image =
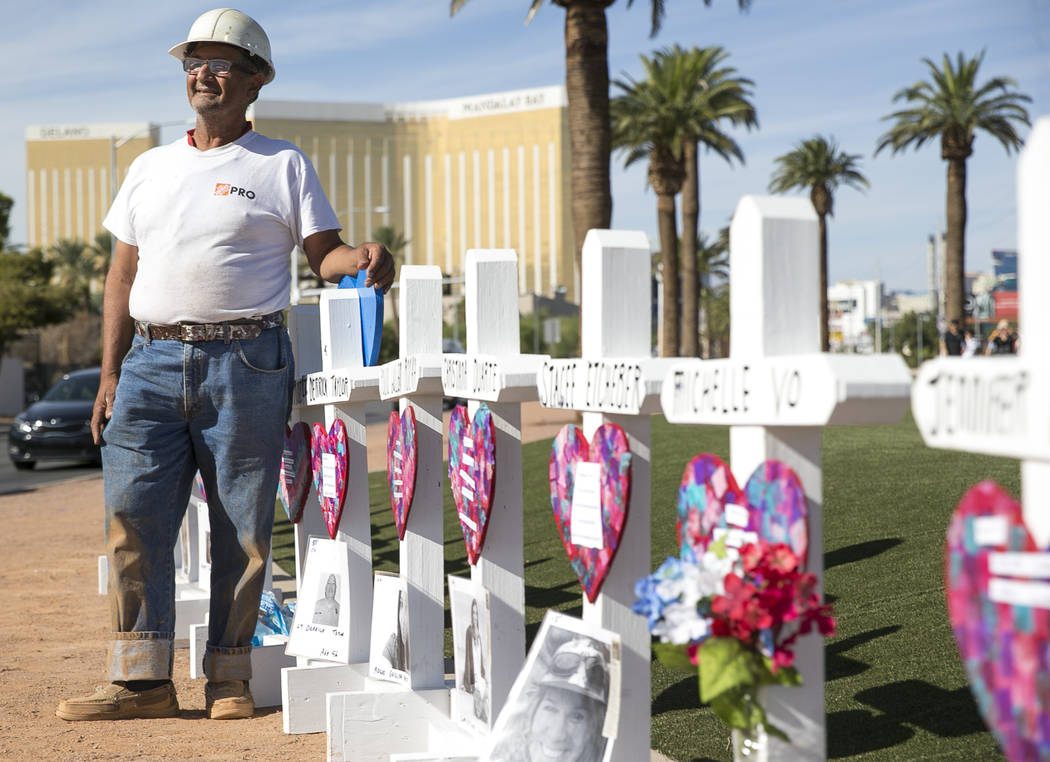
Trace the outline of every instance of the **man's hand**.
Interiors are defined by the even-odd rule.
[[[366,270],[365,287],[379,287],[385,294],[392,284],[394,277],[394,260],[387,248],[380,243],[368,242],[353,248],[353,252],[357,258],[357,271]]]
[[[116,375],[102,375],[99,388],[93,408],[90,426],[94,443],[100,446],[103,428],[112,415],[116,389],[118,380]]]
[[[395,266],[393,258],[385,246],[377,243],[364,243],[354,247],[344,244],[335,229],[312,234],[305,239],[303,247],[312,270],[324,280],[329,282],[338,283],[344,275],[354,275],[363,270],[366,274],[366,286],[380,289],[385,293],[393,283]]]

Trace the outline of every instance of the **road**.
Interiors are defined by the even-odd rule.
[[[8,431],[11,425],[7,423],[0,423],[0,444],[2,448],[0,455],[0,494],[9,494],[33,490],[45,484],[94,478],[101,478],[101,467],[90,465],[86,465],[71,461],[60,461],[40,463],[31,471],[22,471],[16,470],[7,454]]]

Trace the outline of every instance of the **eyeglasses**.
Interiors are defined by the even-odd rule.
[[[216,76],[228,76],[232,68],[244,68],[229,60],[220,58],[206,59],[202,59],[191,57],[187,57],[182,60],[184,71],[188,74],[196,75],[202,67],[207,66],[210,73]]]
[[[554,655],[549,666],[549,671],[553,674],[563,677],[571,676],[579,670],[582,663],[589,676],[596,670],[604,673],[604,663],[599,655],[584,655],[574,652],[563,651]]]

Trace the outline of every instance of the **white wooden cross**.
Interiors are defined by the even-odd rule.
[[[629,502],[619,547],[596,603],[583,602],[583,620],[619,634],[622,641],[622,693],[617,734],[613,750],[613,761],[634,762],[650,758],[650,638],[645,618],[632,613],[635,581],[650,573],[650,413],[659,412],[659,391],[668,362],[651,358],[651,322],[648,289],[650,274],[650,247],[644,232],[631,231],[589,230],[582,250],[581,359],[546,361],[537,378],[540,403],[547,407],[584,411],[583,429],[588,441],[605,420],[619,424],[626,432],[631,453]]]
[[[471,578],[490,593],[491,671],[488,678],[492,701],[491,718],[498,716],[525,657],[522,492],[521,402],[536,399],[536,374],[546,355],[520,355],[517,254],[512,250],[468,250],[465,269],[467,354],[446,354],[443,359],[442,378],[445,396],[467,398],[471,420],[481,401],[486,402],[492,414],[496,464],[489,522],[480,559],[471,569]]]
[[[350,599],[349,666],[299,658],[297,667],[282,669],[282,704],[284,733],[321,733],[325,728],[325,694],[332,691],[358,689],[364,684],[368,658],[372,600],[372,567],[366,431],[367,403],[378,400],[379,370],[363,366],[359,301],[354,289],[323,291],[319,307],[293,306],[289,327],[296,358],[298,380],[295,393],[293,421],[322,422],[327,430],[338,417],[347,428],[348,450],[347,487],[342,515],[335,539],[347,543]],[[303,579],[309,536],[329,537],[312,485],[299,523],[295,525],[297,588]]]
[[[1050,548],[1050,511],[1046,511],[1046,497],[1050,488],[1050,362],[1041,336],[1050,322],[1050,301],[1046,295],[1050,280],[1050,217],[1047,213],[1050,203],[1050,118],[1044,117],[1036,122],[1020,158],[1018,168],[1018,267],[1020,344],[1018,357],[960,358],[940,358],[923,363],[913,388],[912,406],[915,420],[928,446],[1021,458],[1021,501],[1024,520],[1038,548]]]
[[[826,355],[819,352],[818,224],[811,204],[805,199],[745,196],[739,201],[730,229],[730,275],[731,357],[724,360],[683,360],[673,364],[662,389],[662,407],[669,422],[730,425],[731,468],[741,486],[760,463],[771,458],[787,463],[799,477],[807,498],[809,538],[807,571],[815,573],[823,590],[821,426],[832,424],[871,424],[898,421],[906,411],[911,376],[899,356]],[[826,759],[823,640],[815,634],[799,639],[795,654],[804,685],[800,688],[774,687],[766,691],[765,706],[774,725],[787,733],[790,745],[770,736],[770,760]]]
[[[449,692],[445,685],[444,656],[444,629],[443,444],[441,368],[442,331],[441,310],[441,272],[436,266],[405,266],[400,269],[399,358],[379,367],[379,396],[385,400],[399,400],[402,413],[410,405],[415,412],[417,460],[414,493],[407,519],[405,536],[399,547],[400,574],[407,584],[407,591],[410,688],[365,677],[361,684],[329,692],[325,701],[329,759],[345,759],[350,748],[355,759],[386,759],[391,752],[410,751],[425,747],[430,725],[449,718]],[[364,582],[352,574],[351,585]]]

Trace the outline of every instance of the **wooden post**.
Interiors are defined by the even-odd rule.
[[[820,352],[820,292],[818,231],[816,215],[808,199],[744,197],[739,203],[730,228],[730,266],[734,275],[730,298],[730,355],[736,361],[780,355]],[[781,460],[796,472],[806,493],[810,542],[806,570],[815,574],[823,594],[823,522],[821,431],[819,427],[733,426],[730,431],[730,463],[739,482],[767,459]],[[826,759],[823,638],[817,633],[801,638],[796,645],[796,664],[805,681],[802,688],[768,688],[766,709],[772,722],[791,738],[790,745],[771,737],[770,759]]]
[[[478,563],[471,568],[472,579],[490,592],[491,672],[489,679],[492,701],[492,718],[499,715],[525,657],[522,491],[521,401],[535,398],[535,372],[543,358],[535,355],[516,377],[505,372],[515,358],[521,358],[518,308],[517,255],[513,250],[468,250],[465,269],[466,355],[444,357],[443,382],[446,394],[472,399],[467,408],[472,418],[480,404],[476,400],[486,400],[492,414],[495,439],[496,471],[485,543]]]
[[[767,459],[781,460],[797,473],[807,496],[809,544],[805,568],[823,581],[821,430],[824,425],[891,423],[906,413],[911,374],[897,355],[833,355],[820,353],[817,223],[810,203],[802,199],[744,197],[739,204],[730,229],[730,260],[734,275],[730,298],[732,329],[729,360],[683,360],[672,364],[662,391],[663,410],[669,422],[730,426],[731,466],[737,481],[742,485],[757,466]],[[786,732],[791,743],[770,737],[770,758],[818,760],[826,758],[823,641],[815,634],[802,638],[796,647],[797,665],[805,682],[803,688],[766,688],[765,705],[772,723]]]
[[[619,547],[598,599],[592,605],[584,599],[583,620],[619,634],[622,642],[622,690],[619,720],[612,760],[634,762],[650,757],[650,637],[645,619],[631,612],[635,582],[650,573],[650,414],[658,411],[659,390],[669,361],[651,359],[649,298],[650,248],[644,232],[592,230],[588,232],[582,252],[582,358],[577,360],[548,360],[537,377],[540,402],[545,406],[584,411],[583,430],[589,440],[604,420],[619,424],[627,434],[631,453],[629,505]]]
[[[400,573],[407,583],[408,623],[410,647],[410,679],[413,690],[438,689],[444,687],[444,619],[443,450],[442,400],[440,383],[442,339],[441,302],[441,271],[435,266],[406,266],[400,269],[399,359],[380,367],[380,394],[383,399],[399,399],[401,412],[412,405],[416,419],[417,462],[415,488],[404,539],[400,545]]]

